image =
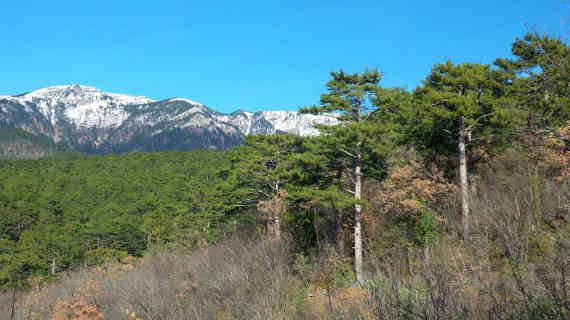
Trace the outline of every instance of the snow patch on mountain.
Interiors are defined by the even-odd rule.
[[[105,92],[93,87],[75,84],[71,85],[65,85],[55,86],[39,89],[19,96],[20,99],[32,101],[36,99],[46,100],[56,104],[58,102],[71,104],[84,103],[91,101],[105,101],[109,104],[123,105],[148,103],[153,101],[147,97]]]
[[[315,124],[328,125],[334,125],[338,124],[338,119],[329,115],[318,115],[304,114],[294,111],[263,111],[254,113],[239,111],[228,115],[219,115],[218,118],[222,121],[227,122],[239,128],[244,135],[257,134],[274,134],[278,132],[285,132],[305,136],[313,136],[321,133],[314,126]]]
[[[63,85],[61,86],[54,86],[36,90],[17,97],[15,98],[21,102],[25,102],[34,103],[42,114],[55,126],[60,117],[63,115],[77,127],[114,127],[118,126],[129,117],[122,107],[126,105],[141,104],[149,103],[154,101],[145,97],[133,96],[122,94],[108,93],[92,87],[80,85]]]
[[[182,102],[194,105],[203,105],[203,104],[185,98],[175,97],[177,98],[173,98],[166,100],[169,102]]]
[[[171,120],[178,120],[183,119],[187,117],[196,113],[209,114],[210,112],[206,107],[202,105],[197,104],[195,105],[191,105],[191,107],[185,111],[182,112],[172,117]]]
[[[311,136],[318,135],[319,131],[314,126],[315,124],[334,125],[339,121],[335,118],[324,115],[303,114],[293,111],[263,111],[261,113],[264,119],[271,123],[276,131],[269,133],[271,134],[276,133],[277,130],[299,135],[304,136]]]
[[[28,112],[32,112],[34,111],[33,104],[29,102],[25,101],[23,101],[17,97],[11,96],[0,96],[0,101],[2,101],[2,100],[11,102],[16,103],[24,107],[24,111]],[[3,107],[2,106],[2,109],[5,113],[7,109]]]
[[[251,134],[251,128],[253,120],[253,115],[255,114],[248,112],[238,111],[231,114],[221,114],[217,115],[218,120],[223,122],[228,123],[238,128],[243,135]]]

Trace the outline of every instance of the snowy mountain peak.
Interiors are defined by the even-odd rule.
[[[19,96],[18,97],[26,101],[42,100],[49,101],[51,104],[56,103],[73,103],[77,102],[82,104],[86,104],[90,101],[104,100],[117,105],[140,104],[152,102],[153,100],[144,97],[105,92],[93,87],[77,84],[73,84],[71,85],[63,85],[53,86],[32,91]]]
[[[105,92],[93,87],[77,84],[48,87],[15,96],[0,96],[0,122],[7,122],[31,133],[49,136],[56,142],[64,141],[80,151],[101,153],[172,149],[177,150],[187,150],[204,147],[225,149],[240,144],[243,140],[243,136],[255,134],[273,134],[285,132],[305,136],[318,135],[319,131],[315,128],[315,124],[334,125],[339,122],[334,116],[302,114],[295,111],[266,111],[250,112],[239,110],[229,114],[217,112],[198,102],[179,97],[156,101],[143,97]]]
[[[153,102],[153,100],[144,97],[105,92],[93,87],[76,84],[64,85],[53,86],[36,90],[17,96],[17,100],[36,104],[40,112],[54,125],[59,120],[64,117],[71,121],[76,127],[114,127],[119,125],[129,116],[124,111],[122,107],[126,105],[143,104]]]

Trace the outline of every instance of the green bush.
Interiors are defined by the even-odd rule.
[[[437,235],[437,221],[433,212],[429,210],[423,210],[419,216],[418,216],[414,226],[414,233],[415,241],[422,246],[427,246],[431,244],[435,239]]]

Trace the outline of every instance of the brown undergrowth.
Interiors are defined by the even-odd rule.
[[[38,319],[61,320],[75,319],[82,320],[100,320],[109,318],[104,316],[96,302],[104,293],[101,287],[101,279],[117,277],[121,273],[131,270],[134,266],[134,260],[127,259],[124,263],[109,263],[105,265],[61,274],[56,282],[42,285],[35,285],[31,282],[32,287],[29,291],[18,293],[14,309],[14,320],[34,320]],[[12,300],[10,295],[4,294],[1,301],[5,302],[0,310],[3,313],[8,315],[6,319],[9,319]],[[126,313],[121,319],[135,320],[135,318],[127,318]]]

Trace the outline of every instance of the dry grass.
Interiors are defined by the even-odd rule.
[[[292,319],[302,313],[301,306],[304,299],[301,282],[293,277],[289,269],[291,262],[289,249],[285,242],[272,242],[257,240],[245,240],[233,239],[220,244],[189,254],[182,252],[161,252],[149,257],[131,271],[123,273],[119,278],[102,282],[103,293],[98,304],[103,306],[102,311],[111,318],[117,317],[127,308],[143,319]]]

